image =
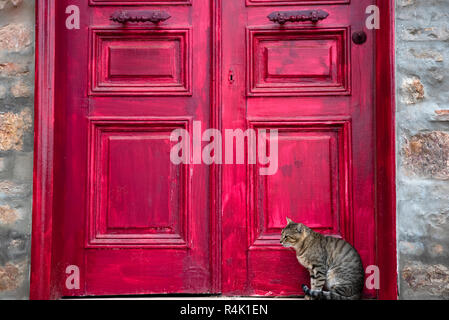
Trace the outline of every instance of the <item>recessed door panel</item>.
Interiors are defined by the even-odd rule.
[[[90,95],[191,95],[192,55],[191,32],[190,28],[176,29],[153,29],[130,28],[121,30],[113,29],[93,29],[92,31],[91,83]]]
[[[92,189],[90,203],[89,237],[87,243],[87,247],[136,248],[148,246],[158,248],[171,248],[187,247],[187,237],[189,233],[187,226],[190,196],[186,179],[187,165],[174,165],[170,160],[170,151],[174,144],[170,140],[171,131],[179,128],[188,129],[188,123],[178,123],[146,121],[133,121],[129,119],[110,121],[92,120],[91,125],[90,185]]]
[[[248,28],[248,71],[249,75],[248,94],[254,96],[265,96],[282,95],[286,96],[301,95],[332,95],[349,93],[350,73],[347,52],[347,29],[333,29],[313,28],[313,29],[289,27],[281,30],[254,28]]]
[[[346,186],[350,185],[350,179],[348,161],[351,157],[349,145],[351,132],[350,121],[339,121],[327,123],[317,122],[251,123],[251,127],[265,130],[274,129],[278,130],[278,171],[275,175],[260,176],[257,165],[250,173],[250,191],[253,201],[250,207],[250,249],[268,249],[279,250],[279,234],[285,226],[286,216],[295,221],[301,221],[316,231],[335,236],[343,236],[350,239],[352,235],[351,214],[351,203],[352,195]]]

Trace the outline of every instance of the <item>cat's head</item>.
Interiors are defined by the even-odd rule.
[[[291,219],[287,218],[287,226],[282,230],[280,242],[284,247],[293,247],[298,243],[302,241],[309,235],[311,230],[306,226],[304,224],[298,223],[293,222]]]

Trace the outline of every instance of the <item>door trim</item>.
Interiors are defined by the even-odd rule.
[[[51,288],[51,272],[52,240],[53,232],[52,228],[53,212],[53,186],[54,168],[53,164],[54,136],[54,88],[55,46],[55,1],[49,0],[36,0],[36,19],[35,84],[35,106],[34,129],[34,152],[33,199],[31,257],[30,294],[30,299],[47,299],[56,298],[55,293]]]
[[[36,0],[36,46],[34,154],[33,206],[30,299],[56,299],[62,296],[54,282],[58,277],[52,273],[52,253],[54,249],[53,237],[56,233],[52,226],[54,211],[53,182],[56,174],[54,156],[55,108],[54,104],[55,44],[55,0]],[[381,273],[378,299],[397,299],[396,222],[395,171],[395,104],[394,59],[394,0],[385,1],[377,0],[381,12],[389,12],[381,15],[381,29],[376,32],[376,180],[376,248],[378,265]],[[211,248],[217,248],[211,252],[212,281],[214,292],[221,292],[221,270],[220,266],[221,248],[221,177],[221,168],[215,165],[210,168],[211,192],[210,210],[211,216]],[[212,0],[212,68],[212,97],[211,122],[214,128],[221,130],[221,32],[221,0]]]
[[[375,188],[376,194],[376,249],[377,261],[380,271],[380,289],[377,298],[385,300],[394,300],[398,298],[396,235],[396,161],[395,146],[396,142],[395,127],[395,40],[394,36],[395,28],[395,19],[394,0],[377,0],[376,2],[381,12],[388,12],[388,14],[380,14],[380,23],[381,29],[376,32],[376,78],[375,82],[376,90],[375,94],[376,148]]]

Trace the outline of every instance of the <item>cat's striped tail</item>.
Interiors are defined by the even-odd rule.
[[[355,300],[360,298],[357,296],[349,296],[342,295],[334,291],[313,290],[309,289],[306,285],[302,285],[302,288],[306,296],[309,296],[316,300]]]

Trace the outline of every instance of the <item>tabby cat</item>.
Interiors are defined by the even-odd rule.
[[[281,244],[285,247],[291,247],[296,251],[296,255],[298,262],[309,271],[311,279],[311,289],[304,285],[302,287],[307,299],[326,300],[353,300],[360,299],[364,283],[364,271],[360,257],[356,250],[348,243],[342,239],[332,237],[323,235],[312,230],[308,227],[300,223],[295,223],[287,218],[288,225],[282,230]]]

